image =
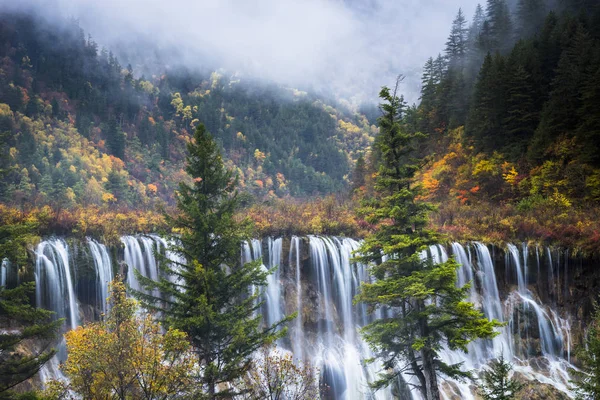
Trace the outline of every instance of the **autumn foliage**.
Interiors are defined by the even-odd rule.
[[[127,398],[144,399],[169,399],[178,394],[184,394],[190,390],[191,378],[195,370],[195,360],[185,333],[172,329],[164,330],[150,315],[138,312],[136,301],[127,297],[125,285],[116,279],[112,284],[110,302],[111,308],[103,321],[89,324],[68,332],[65,336],[67,345],[68,358],[62,369],[70,381],[69,389],[87,399]]]

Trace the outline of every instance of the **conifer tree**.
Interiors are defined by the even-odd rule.
[[[539,32],[543,24],[546,13],[545,5],[543,0],[518,0],[516,16],[517,22],[517,30],[519,38],[527,38],[532,36]]]
[[[164,275],[157,283],[138,275],[147,292],[136,294],[147,308],[161,312],[166,325],[187,333],[202,369],[201,375],[197,377],[200,391],[206,391],[209,399],[234,394],[233,386],[225,387],[244,375],[250,367],[252,354],[263,345],[271,343],[285,332],[280,328],[289,318],[271,326],[262,327],[259,312],[261,305],[259,300],[260,290],[266,283],[267,271],[262,270],[260,260],[242,265],[240,261],[240,245],[250,237],[250,226],[248,220],[238,221],[234,220],[234,213],[238,205],[237,180],[231,171],[225,168],[217,144],[201,123],[195,131],[194,140],[188,144],[187,171],[193,180],[192,184],[181,183],[177,198],[179,213],[176,217],[167,217],[170,225],[181,234],[172,238],[174,244],[170,250],[181,260],[177,262],[163,257],[161,268]],[[151,293],[156,289],[161,293],[158,297]]]
[[[480,3],[478,4],[467,34],[467,59],[464,78],[465,78],[466,96],[470,97],[473,85],[477,77],[477,73],[483,61],[485,54],[481,49],[480,43],[480,39],[485,20],[483,8]]]
[[[431,121],[433,121],[434,117],[436,102],[435,94],[438,82],[435,81],[434,62],[433,57],[430,57],[424,66],[421,82],[421,93],[419,111],[421,116],[420,121],[420,128],[426,132],[430,132]]]
[[[506,134],[503,146],[511,146],[506,152],[512,159],[516,160],[526,152],[527,146],[533,135],[539,120],[534,99],[535,95],[531,77],[522,65],[512,65],[509,63],[509,69],[507,81],[507,112],[503,122],[504,130]]]
[[[591,38],[583,26],[577,25],[569,44],[560,57],[554,78],[551,85],[551,92],[542,112],[539,125],[536,130],[528,152],[528,155],[532,161],[540,161],[546,148],[560,135],[574,135],[580,122],[578,110],[581,106],[581,92],[585,76],[585,72],[589,65],[592,49]]]
[[[50,347],[51,341],[57,334],[63,320],[52,321],[52,312],[32,306],[30,300],[35,292],[35,283],[29,282],[13,288],[0,287],[0,326],[4,327],[0,335],[0,399],[16,398],[15,394],[11,391],[16,385],[34,376],[44,364],[54,356],[55,350]],[[25,265],[28,261],[26,246],[32,239],[34,226],[29,223],[6,223],[9,221],[0,221],[0,262],[7,259],[16,267]],[[41,346],[28,354],[18,347],[29,340],[35,340]]]
[[[481,4],[477,4],[473,19],[469,28],[468,35],[468,40],[469,44],[475,44],[479,35],[480,35],[483,25],[485,21],[485,17],[483,8]]]
[[[505,361],[504,357],[500,356],[497,360],[492,361],[490,366],[482,374],[479,390],[480,394],[484,400],[513,400],[522,388],[523,386],[521,383],[511,378],[510,374],[512,370],[512,366],[509,362]]]
[[[595,62],[585,73],[581,87],[581,105],[578,111],[580,119],[580,123],[578,129],[578,138],[583,150],[582,158],[584,162],[588,162],[596,167],[600,167],[600,67],[600,50],[596,48],[596,53]]]
[[[505,52],[512,47],[514,42],[512,21],[510,11],[505,0],[488,0],[486,10],[486,21],[482,30],[482,43],[485,48],[481,49],[485,52]]]
[[[466,19],[461,9],[460,8],[453,22],[450,34],[446,43],[445,55],[450,69],[457,67],[461,68],[467,51],[467,38],[468,32],[466,26]]]
[[[503,57],[498,54],[494,58],[488,53],[481,68],[474,92],[469,115],[465,129],[465,134],[473,139],[478,150],[488,151],[492,151],[503,146],[505,139],[503,135],[502,122],[505,116],[505,96],[504,61]]]
[[[488,321],[472,304],[465,301],[469,285],[458,289],[455,284],[457,263],[453,260],[440,264],[421,258],[421,252],[439,240],[432,231],[426,229],[428,212],[433,208],[429,205],[415,200],[420,190],[413,184],[413,177],[418,167],[411,158],[415,141],[423,136],[419,133],[407,133],[402,127],[400,116],[402,101],[397,97],[398,81],[393,91],[384,86],[380,93],[383,114],[379,121],[380,132],[374,143],[381,159],[375,185],[375,198],[365,202],[362,212],[370,223],[377,224],[379,229],[366,238],[358,253],[357,260],[369,264],[371,273],[377,279],[372,283],[364,283],[357,298],[372,308],[387,307],[390,317],[377,320],[363,328],[364,337],[383,361],[385,370],[373,385],[378,388],[389,385],[404,370],[415,376],[423,398],[439,400],[438,375],[462,376],[458,365],[447,365],[437,356],[444,343],[450,348],[466,351],[467,344],[474,339],[494,337],[497,321]]]
[[[596,304],[595,309],[592,317],[592,321],[588,328],[584,343],[575,350],[580,364],[578,369],[574,369],[570,371],[575,378],[572,384],[578,400],[590,400],[600,398],[600,310]]]
[[[111,154],[123,160],[124,160],[125,144],[125,135],[119,126],[117,122],[116,118],[112,117],[109,121],[107,129],[106,138],[107,138],[106,143],[109,150]]]

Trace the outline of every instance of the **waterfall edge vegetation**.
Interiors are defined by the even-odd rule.
[[[411,163],[420,134],[408,132],[403,124],[404,100],[396,94],[402,78],[399,78],[393,91],[386,87],[380,91],[382,115],[379,119],[380,132],[376,139],[374,151],[380,159],[373,200],[366,201],[361,211],[369,222],[380,227],[366,238],[358,251],[358,260],[370,266],[370,273],[377,279],[372,283],[364,283],[357,298],[373,310],[386,307],[389,316],[376,320],[362,329],[366,339],[375,350],[376,354],[391,371],[380,374],[374,386],[383,387],[393,383],[402,371],[409,371],[416,379],[411,384],[419,389],[424,399],[440,399],[438,375],[446,375],[452,378],[464,376],[459,364],[448,364],[440,359],[439,353],[446,345],[449,349],[467,351],[468,344],[477,339],[490,339],[499,333],[494,330],[502,325],[495,319],[488,320],[473,304],[466,302],[471,282],[460,287],[456,285],[458,264],[453,260],[437,260],[421,257],[421,252],[440,240],[433,232],[427,229],[427,220],[431,207],[428,203],[414,201],[420,192],[413,179],[418,166]]]
[[[179,261],[166,257],[160,261],[161,277],[157,279],[135,273],[142,289],[134,292],[145,308],[158,312],[165,325],[185,332],[190,340],[201,372],[196,377],[196,395],[202,395],[211,400],[219,396],[235,396],[241,394],[233,384],[249,372],[253,354],[265,345],[272,343],[287,331],[281,327],[292,318],[282,318],[264,326],[258,311],[262,305],[259,295],[272,272],[261,267],[261,259],[240,263],[240,244],[250,239],[250,220],[236,221],[233,216],[238,206],[237,177],[224,166],[218,145],[201,123],[196,129],[193,142],[189,142],[186,171],[193,180],[192,184],[181,183],[177,196],[178,215],[173,218],[167,216],[167,221],[178,234],[170,242],[169,250]]]
[[[517,289],[502,303],[489,250],[484,244],[473,243],[475,254],[455,242],[452,246],[453,259],[449,258],[443,247],[434,244],[438,237],[428,232],[421,232],[422,244],[414,244],[405,261],[388,249],[400,250],[406,241],[383,245],[368,237],[362,244],[353,240],[312,236],[307,239],[311,263],[309,274],[316,282],[310,291],[302,273],[301,240],[294,238],[289,241],[287,279],[293,278],[293,285],[284,287],[282,239],[268,239],[265,248],[267,256],[263,261],[263,242],[249,239],[249,231],[235,230],[239,234],[219,248],[218,243],[236,222],[232,217],[233,203],[219,203],[220,199],[228,200],[235,191],[225,170],[217,170],[217,177],[210,177],[211,163],[191,172],[195,178],[193,187],[183,187],[182,196],[194,212],[172,225],[180,228],[177,235],[164,239],[158,236],[122,237],[129,284],[147,308],[164,321],[166,327],[181,327],[188,335],[196,329],[198,321],[219,322],[219,315],[204,312],[210,291],[221,287],[223,306],[230,309],[240,324],[229,338],[243,347],[245,356],[228,359],[238,364],[220,374],[195,353],[200,365],[196,378],[207,380],[199,384],[200,390],[213,394],[239,391],[241,385],[227,384],[244,375],[253,364],[252,356],[263,344],[274,343],[313,362],[319,369],[322,397],[334,399],[374,398],[389,399],[408,394],[413,399],[428,399],[436,395],[430,382],[424,391],[408,389],[419,384],[411,374],[401,368],[382,378],[381,372],[398,367],[397,360],[377,359],[376,354],[384,346],[370,346],[361,338],[360,329],[367,333],[383,321],[399,321],[409,327],[410,319],[398,317],[405,307],[417,304],[424,313],[449,304],[467,312],[468,331],[457,331],[451,342],[427,349],[436,365],[447,365],[437,396],[447,398],[452,392],[468,399],[473,397],[473,386],[459,379],[473,369],[482,368],[482,362],[506,353],[508,361],[518,362],[517,354],[527,355],[532,349],[528,343],[523,350],[513,342],[512,332],[520,327],[520,320],[511,315],[525,311],[535,316],[540,351],[549,366],[541,372],[529,365],[517,366],[518,373],[569,394],[568,360],[570,352],[569,324],[542,305],[528,290],[530,249],[508,245],[505,261],[516,276]],[[39,242],[35,254],[36,304],[49,308],[73,329],[82,321],[74,284],[73,250],[61,238]],[[96,303],[106,300],[100,294],[115,271],[106,247],[91,239],[86,242],[93,261],[93,280],[96,284]],[[411,266],[400,285],[414,284],[399,303],[380,303],[379,295],[390,298],[386,287],[395,274],[385,269],[398,263]],[[393,212],[401,212],[401,205],[415,207],[410,186],[391,192],[392,198],[388,205],[400,200]],[[42,371],[42,379],[60,377],[57,358],[65,360],[64,343],[59,343],[59,353]],[[222,224],[223,232],[186,231],[194,223],[208,225],[207,218]],[[422,226],[410,221],[406,226],[385,225],[383,234],[395,233],[405,238],[406,228]],[[317,307],[314,323],[307,321],[305,306],[313,300]],[[428,206],[412,208],[419,223],[423,223]],[[216,146],[190,147],[193,159],[211,159],[194,155],[193,151],[212,151]],[[223,189],[222,197],[211,197],[204,185]],[[426,284],[445,284],[435,297]],[[554,265],[548,249],[551,277],[561,272]],[[410,181],[397,174],[390,181],[406,185]],[[556,286],[557,291],[566,290],[567,265],[562,273],[565,284]],[[369,290],[378,295],[366,302],[359,301]],[[427,347],[428,341],[410,345],[416,351]],[[295,294],[292,307],[286,299],[288,291]],[[200,140],[212,140],[205,133],[198,129]],[[365,208],[376,212],[375,203],[367,203]],[[245,340],[253,332],[256,341],[252,344]],[[193,295],[193,290],[205,290],[200,296]],[[478,334],[489,339],[472,341]],[[536,247],[539,272],[541,255]],[[493,326],[500,329],[495,337],[492,332]],[[391,292],[391,299],[404,292]],[[230,327],[223,318],[220,327]],[[300,319],[284,327],[295,316]],[[212,265],[208,270],[200,259]],[[176,303],[187,299],[190,304]],[[314,331],[306,330],[313,323]],[[60,297],[48,296],[60,292]],[[474,308],[481,305],[481,313]]]

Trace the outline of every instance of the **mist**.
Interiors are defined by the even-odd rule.
[[[192,69],[220,68],[251,78],[344,98],[356,103],[376,100],[381,85],[391,85],[398,74],[406,76],[402,89],[409,102],[418,102],[421,70],[427,58],[442,52],[452,21],[460,6],[470,19],[477,4],[476,0],[447,1],[441,0],[295,0],[101,0],[0,0],[2,8],[38,13],[51,20],[64,21],[66,16],[78,19],[82,28],[101,45],[113,51],[122,62],[131,63],[138,74],[161,73],[157,68],[182,66]]]

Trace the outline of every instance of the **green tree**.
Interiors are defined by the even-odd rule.
[[[503,57],[498,54],[494,57],[488,53],[481,68],[474,92],[470,110],[465,129],[466,135],[474,140],[477,150],[490,151],[503,147],[504,141],[502,123],[505,117],[506,89],[506,82],[504,78],[505,66]]]
[[[600,308],[595,304],[595,310],[583,344],[576,349],[577,357],[580,365],[579,369],[570,371],[574,378],[572,382],[578,400],[591,400],[600,398]]]
[[[543,0],[519,0],[516,14],[518,35],[522,38],[524,38],[532,36],[539,32],[544,22],[544,19],[546,15],[546,8]]]
[[[487,40],[489,47],[484,50],[494,52],[498,51],[503,52],[511,48],[512,44],[514,43],[513,34],[513,26],[510,11],[506,0],[487,0],[486,15],[486,20],[489,24],[486,34],[488,35]]]
[[[513,400],[523,387],[521,383],[511,378],[512,365],[505,360],[503,356],[499,356],[501,357],[492,361],[490,366],[485,369],[481,374],[480,382],[478,390],[483,400]]]
[[[352,176],[352,192],[356,192],[361,188],[365,186],[366,180],[366,176],[368,172],[366,162],[364,156],[361,154],[357,160]]]
[[[540,162],[543,158],[544,152],[555,139],[562,135],[573,136],[580,122],[580,116],[578,112],[582,106],[582,87],[585,76],[584,72],[588,67],[593,50],[593,45],[590,35],[582,25],[577,24],[568,45],[561,55],[551,87],[549,98],[542,111],[539,125],[536,130],[528,154],[533,161]]]
[[[109,152],[113,155],[123,160],[124,160],[125,150],[125,133],[121,129],[117,122],[116,118],[112,117],[109,121],[107,126],[106,135],[106,142]]]
[[[445,54],[450,68],[461,67],[467,52],[467,44],[468,32],[466,26],[466,19],[461,9],[460,8],[452,24],[451,31],[446,44]]]
[[[511,159],[516,160],[526,153],[527,146],[533,135],[539,119],[534,100],[535,96],[534,88],[531,82],[531,77],[522,65],[511,65],[509,67],[507,85],[507,108],[506,115],[503,121],[504,129],[506,133],[504,146],[503,150]]]
[[[399,116],[401,102],[397,95],[398,82],[393,93],[385,86],[381,91],[383,116],[379,120],[380,132],[374,143],[381,155],[378,175],[375,182],[375,198],[365,202],[362,212],[370,223],[378,224],[378,229],[366,238],[358,253],[357,260],[369,264],[371,274],[376,278],[375,282],[363,284],[356,300],[364,302],[372,308],[386,307],[392,316],[374,321],[363,329],[363,336],[383,361],[385,370],[373,386],[379,388],[387,385],[396,379],[402,370],[407,370],[416,377],[422,396],[429,400],[439,400],[438,373],[456,377],[464,376],[457,365],[447,365],[439,359],[438,354],[444,343],[450,348],[465,351],[468,343],[477,338],[489,338],[495,335],[494,328],[500,324],[496,321],[488,321],[474,305],[465,301],[469,285],[459,288],[455,286],[457,263],[453,260],[440,264],[421,258],[421,252],[439,240],[432,231],[426,229],[428,212],[433,208],[429,205],[415,200],[420,190],[412,182],[418,166],[411,159],[414,144],[422,135],[418,133],[407,133],[403,130]]]
[[[46,362],[50,360],[56,353],[50,346],[64,320],[52,321],[52,312],[31,306],[30,299],[36,291],[34,282],[29,282],[12,289],[0,288],[0,324],[5,328],[0,335],[0,399],[13,399],[17,395],[11,390],[20,383],[34,376]],[[29,351],[23,351],[22,345],[34,340],[38,343],[37,348]]]
[[[11,390],[16,385],[34,376],[47,361],[54,356],[55,350],[49,347],[64,320],[52,321],[52,313],[46,310],[33,307],[30,301],[35,291],[35,283],[29,282],[12,289],[0,286],[0,326],[5,327],[0,334],[0,398],[14,398],[15,394]],[[16,269],[29,263],[27,245],[35,239],[35,224],[0,220],[0,263],[7,259]],[[29,352],[22,351],[21,345],[32,340],[39,342],[39,347]]]
[[[233,382],[246,374],[251,366],[251,355],[262,346],[272,342],[286,332],[280,327],[287,319],[272,326],[262,326],[259,300],[260,290],[266,283],[267,271],[262,270],[260,260],[240,265],[240,247],[242,242],[249,239],[250,227],[248,220],[240,221],[234,220],[234,213],[238,205],[237,180],[231,171],[225,168],[216,142],[201,123],[196,129],[193,141],[188,144],[187,166],[186,170],[193,180],[192,186],[181,182],[177,196],[178,215],[172,218],[168,217],[169,223],[181,234],[172,240],[177,243],[171,250],[181,258],[182,262],[172,262],[164,258],[161,266],[164,276],[157,282],[139,277],[146,290],[158,289],[161,295],[137,293],[145,306],[161,312],[167,325],[187,333],[203,371],[198,377],[199,391],[207,392],[209,399],[231,394],[236,390],[232,387],[216,389],[219,385]]]

